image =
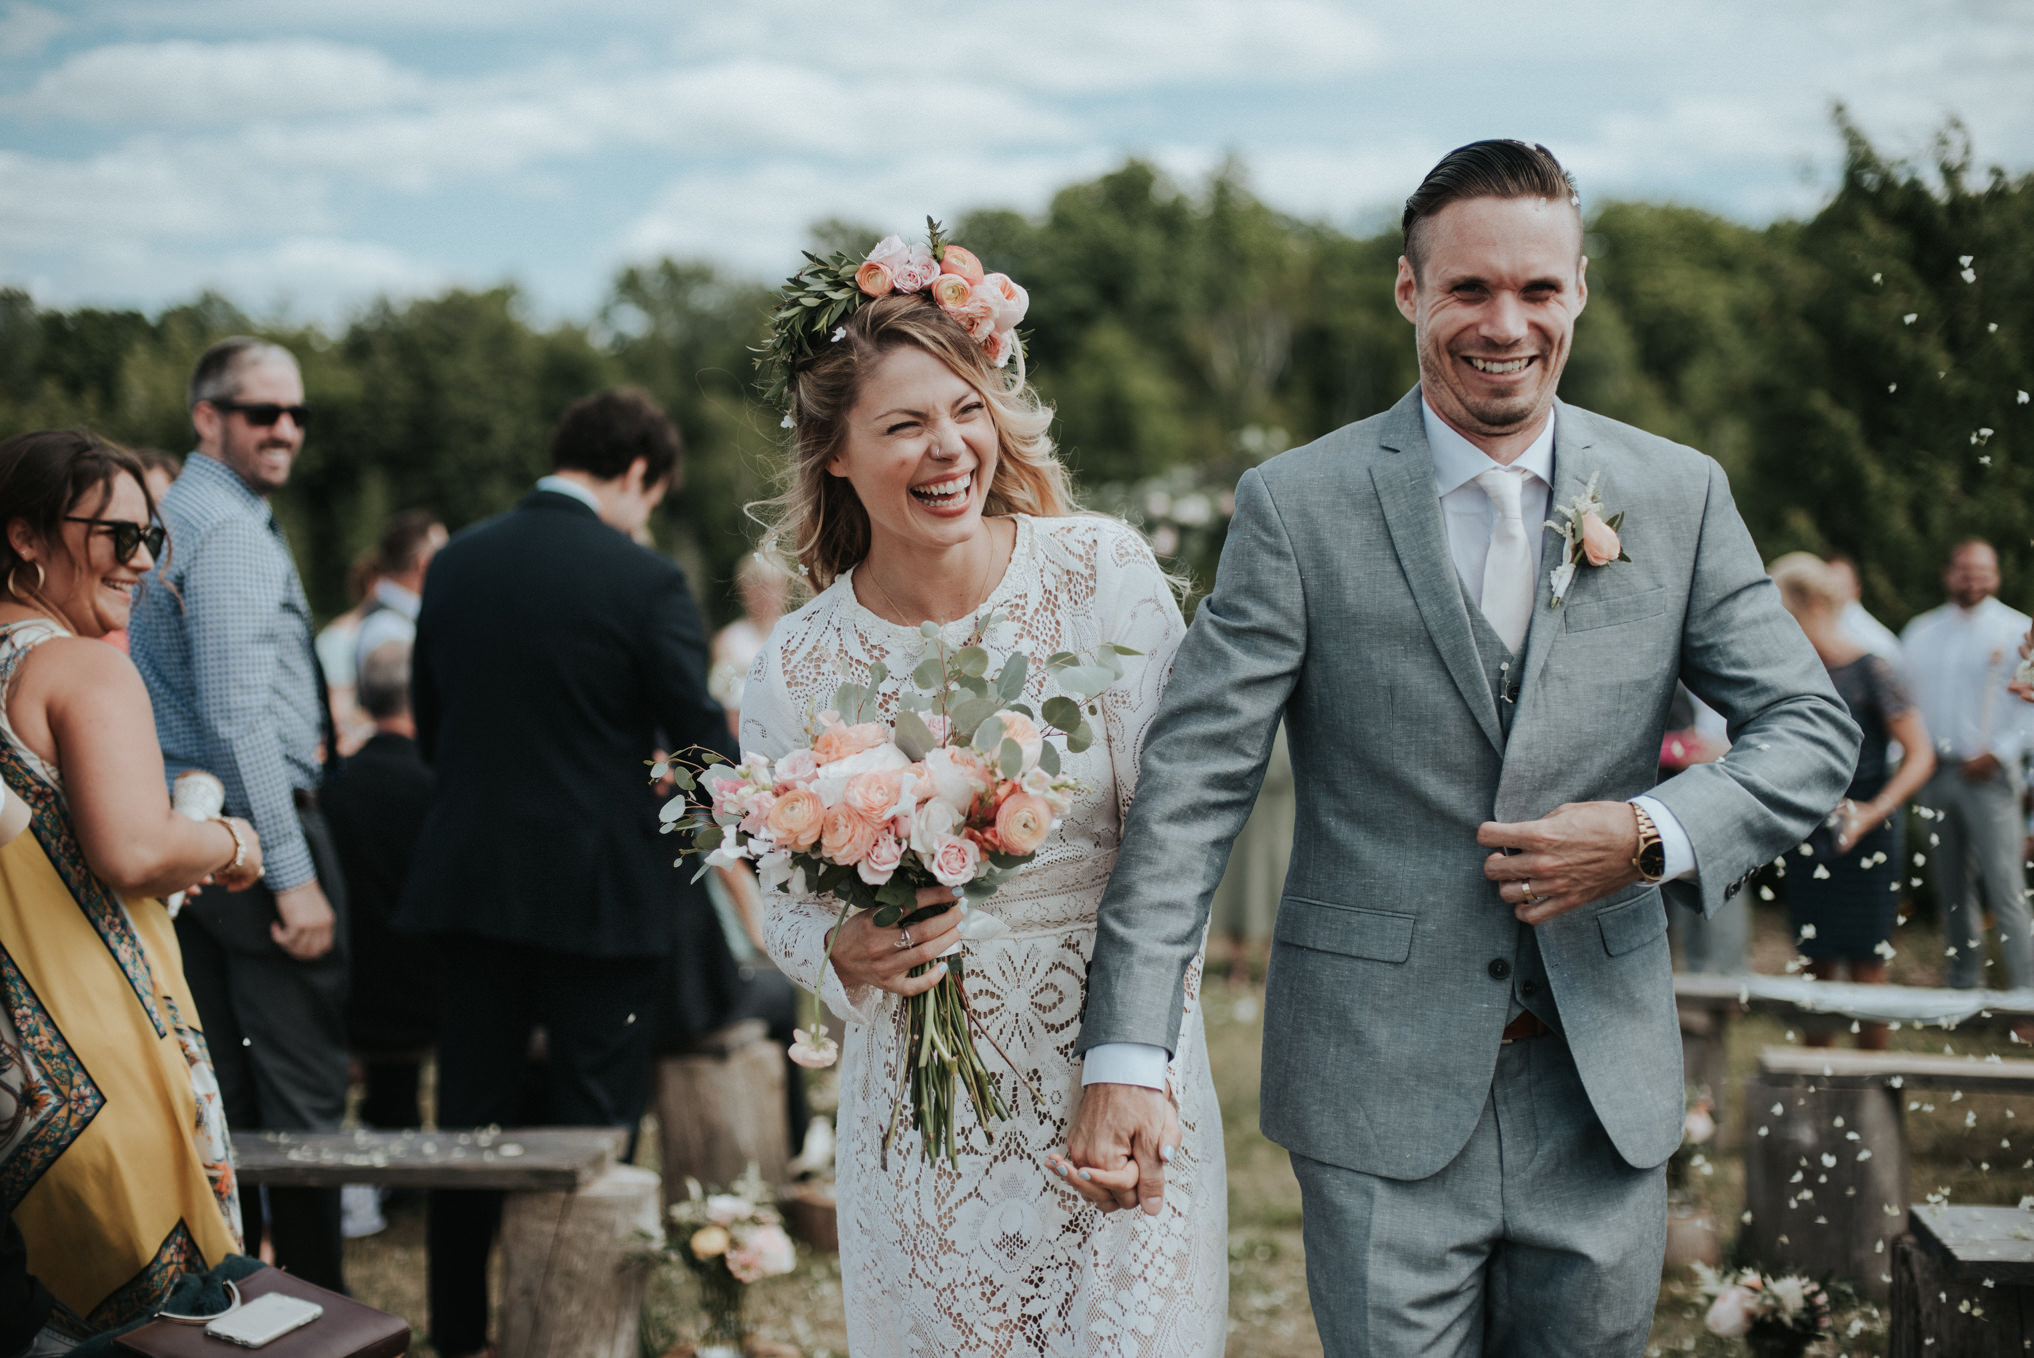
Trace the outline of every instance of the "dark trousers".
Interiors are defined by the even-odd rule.
[[[347,989],[344,958],[336,950],[313,962],[298,962],[271,945],[266,953],[226,946],[191,908],[178,915],[177,931],[184,964],[220,1087],[228,1127],[235,1132],[259,1130],[337,1131],[344,1115],[347,1089],[347,1056],[343,1009]],[[277,1264],[318,1286],[344,1290],[338,1189],[270,1188],[266,1232],[273,1245]],[[250,1194],[243,1214],[249,1254],[257,1253],[265,1230],[259,1205]],[[267,893],[258,886],[242,894]]]
[[[446,1130],[519,1123],[525,1113],[531,1036],[541,1024],[548,1040],[541,1100],[547,1122],[565,1126],[614,1126],[634,1134],[646,1104],[651,1066],[654,1009],[661,958],[584,958],[533,945],[465,937],[440,941],[439,956],[445,1004],[438,1051],[437,1126]],[[501,1215],[500,1192],[440,1190],[430,1194],[428,1237],[430,1323],[433,1343],[446,1358],[472,1353],[486,1346],[487,1260]]]

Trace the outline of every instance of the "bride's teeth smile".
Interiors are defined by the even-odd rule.
[[[926,505],[938,509],[956,508],[965,502],[973,486],[973,473],[970,471],[936,482],[909,488],[912,495]]]
[[[1522,371],[1531,363],[1530,356],[1509,360],[1492,360],[1469,356],[1465,356],[1466,361],[1478,371],[1495,375],[1505,375]]]

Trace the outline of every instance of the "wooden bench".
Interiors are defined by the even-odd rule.
[[[1730,1104],[1724,1056],[1730,1023],[1740,1013],[1765,1013],[1795,1020],[1817,1015],[1859,1022],[1890,1022],[1896,1026],[1954,1028],[1964,1024],[2007,1025],[2034,1017],[2034,990],[1988,991],[1828,982],[1805,977],[1760,975],[1675,974],[1674,984],[1683,1042],[1684,1070],[1688,1082],[1710,1089],[1720,1148],[1737,1149],[1744,1129]]]
[[[769,1038],[764,1020],[747,1018],[699,1038],[683,1052],[657,1060],[656,1099],[666,1200],[685,1197],[685,1179],[694,1179],[710,1190],[726,1188],[754,1164],[768,1185],[785,1185],[791,1152],[786,1109],[786,1059],[783,1049]]]
[[[243,1132],[233,1139],[238,1177],[245,1186],[330,1187],[359,1183],[419,1188],[500,1190],[506,1193],[501,1231],[503,1282],[499,1348],[503,1358],[636,1358],[640,1312],[648,1274],[645,1255],[661,1231],[657,1174],[619,1162],[627,1135],[613,1128],[525,1128],[506,1130],[301,1133]]]
[[[1856,1282],[1873,1295],[1886,1296],[1892,1283],[1891,1250],[1906,1226],[1908,1158],[1902,1100],[1905,1089],[1943,1087],[2034,1094],[2034,1061],[1840,1049],[1776,1047],[1762,1051],[1759,1070],[1745,1085],[1746,1121],[1745,1154],[1747,1220],[1739,1248],[1754,1260],[1816,1276],[1828,1272]]]
[[[1913,1208],[1911,1232],[1899,1239],[1894,1250],[1890,1358],[1937,1358],[1940,1354],[1976,1358],[2021,1358],[2034,1347],[2034,1211],[2025,1208],[1921,1205]]]

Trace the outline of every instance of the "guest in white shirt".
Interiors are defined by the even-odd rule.
[[[1983,913],[1977,890],[1995,918],[2006,981],[2014,987],[2034,986],[2034,942],[2022,863],[2024,828],[2019,808],[2020,766],[2034,739],[2034,709],[2013,700],[2007,690],[2030,619],[1993,597],[2001,581],[1996,554],[1989,543],[1973,539],[1956,544],[1943,580],[1950,601],[1913,619],[1901,637],[1907,678],[1940,757],[1939,768],[1917,799],[1941,817],[1933,823],[1941,839],[1930,862],[1944,914],[1949,985],[1973,988],[1987,981]]]
[[[1894,632],[1864,608],[1861,602],[1861,582],[1854,560],[1846,554],[1837,553],[1826,557],[1825,564],[1847,599],[1837,619],[1839,632],[1867,651],[1880,656],[1898,669],[1902,665],[1901,642]]]
[[[390,641],[414,642],[424,580],[433,557],[449,538],[445,526],[428,510],[408,510],[394,516],[383,531],[376,554],[377,574],[355,638],[355,670],[367,656]]]

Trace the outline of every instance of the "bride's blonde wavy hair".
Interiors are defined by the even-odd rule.
[[[894,350],[913,345],[936,357],[984,396],[997,432],[998,466],[985,498],[984,515],[1019,513],[1046,518],[1078,513],[1069,478],[1048,433],[1053,414],[1026,381],[1021,344],[1009,366],[997,369],[967,331],[923,292],[874,298],[843,322],[844,335],[801,362],[789,377],[792,430],[780,495],[750,506],[750,512],[769,529],[778,553],[788,554],[814,591],[822,590],[866,556],[872,539],[868,516],[850,482],[827,471],[845,442],[848,414],[858,399],[863,378]]]

